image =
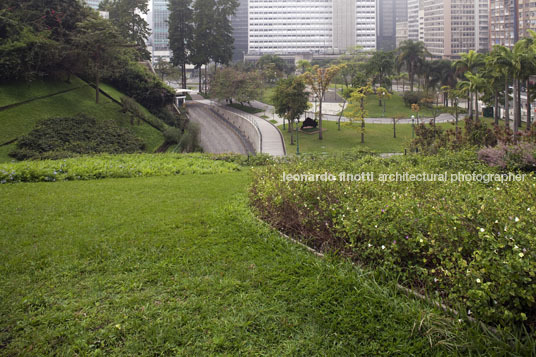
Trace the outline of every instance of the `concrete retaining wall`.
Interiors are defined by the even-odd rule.
[[[236,127],[242,134],[251,144],[255,150],[256,153],[262,153],[262,135],[257,125],[254,121],[249,119],[245,116],[235,113],[229,111],[220,107],[216,106],[211,106],[211,110],[212,109]]]

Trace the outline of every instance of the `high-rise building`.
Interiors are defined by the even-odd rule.
[[[396,47],[398,48],[402,42],[408,40],[408,23],[407,21],[405,22],[397,22],[396,26],[397,30],[396,35]]]
[[[396,46],[396,11],[397,7],[396,0],[378,0],[377,21],[377,45],[378,49],[386,51],[394,50]]]
[[[408,0],[397,0],[395,1],[396,5],[396,12],[395,10],[396,18],[396,22],[407,22],[408,18]]]
[[[488,47],[488,18],[486,15],[488,12],[488,0],[424,0],[424,42],[427,49],[434,57],[445,58],[457,58],[459,54],[467,52],[471,50],[480,51],[486,51]]]
[[[422,8],[422,0],[407,0],[407,11],[408,33],[408,39],[415,41],[419,41],[419,13]]]
[[[239,0],[239,6],[236,11],[234,16],[232,16],[231,21],[233,29],[234,46],[233,57],[233,61],[243,60],[244,55],[248,50],[248,0]]]
[[[152,61],[156,62],[160,60],[170,61],[171,53],[169,46],[168,23],[169,12],[168,7],[168,0],[152,0],[151,17],[152,18],[151,25],[151,33],[150,42],[152,46]]]
[[[536,30],[536,2],[527,0],[490,0],[489,19],[489,42],[490,50],[493,45],[504,45],[502,46],[512,47],[518,39],[528,36],[528,29]],[[515,9],[517,6],[517,17]],[[518,35],[516,37],[516,27]]]
[[[90,7],[94,9],[98,9],[98,7],[100,3],[102,0],[84,0],[86,4]]]
[[[307,53],[333,53],[337,51],[343,51],[350,47],[358,45],[368,50],[376,48],[376,0],[249,0],[249,35],[248,52],[252,54],[257,53],[273,53],[284,54]]]

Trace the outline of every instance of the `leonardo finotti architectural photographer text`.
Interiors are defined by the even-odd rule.
[[[517,182],[524,181],[526,176],[525,174],[512,173],[494,174],[487,173],[485,174],[473,172],[471,173],[460,172],[456,173],[410,173],[406,172],[386,173],[376,173],[372,172],[350,173],[342,172],[335,174],[327,172],[321,173],[302,173],[300,174],[283,172],[282,182],[333,182],[337,181],[344,182],[371,182],[376,180],[382,182],[444,182],[448,181],[453,182],[482,182],[484,183],[497,182],[503,183],[508,182]]]

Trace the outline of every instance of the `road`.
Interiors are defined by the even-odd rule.
[[[188,109],[190,121],[197,124],[200,130],[200,143],[205,152],[212,153],[231,153],[248,154],[246,146],[237,133],[230,128],[226,123],[211,112],[206,105],[200,103],[188,102]]]

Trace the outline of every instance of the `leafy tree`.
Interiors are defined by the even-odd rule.
[[[510,113],[509,104],[510,100],[509,93],[509,89],[510,81],[513,75],[512,72],[514,58],[511,50],[503,46],[499,45],[495,45],[492,50],[490,54],[490,60],[488,64],[494,66],[495,69],[503,74],[504,80],[504,96],[505,126],[508,127],[510,126]]]
[[[354,88],[350,96],[347,111],[347,115],[349,119],[349,125],[353,125],[356,121],[361,123],[361,128],[360,132],[361,136],[361,143],[365,143],[365,118],[367,114],[365,107],[367,96],[373,92],[371,82],[365,86],[357,88]]]
[[[233,99],[241,103],[248,102],[260,98],[262,89],[262,81],[260,75],[256,72],[247,72],[239,71],[231,67],[226,67],[217,72],[211,85],[210,91],[212,96],[221,100],[229,100],[232,104]]]
[[[309,107],[308,99],[309,93],[306,92],[306,87],[302,77],[295,77],[293,78],[281,79],[278,83],[272,99],[273,100],[275,112],[280,116],[288,120],[291,137],[291,145],[294,145],[294,134],[293,125],[295,120],[300,118],[300,117]]]
[[[181,70],[181,76],[182,88],[187,89],[186,66],[189,62],[189,57],[190,47],[192,46],[194,26],[193,21],[192,0],[170,0],[169,5],[169,40],[170,48],[173,54],[171,60],[174,66],[180,66]]]
[[[404,64],[407,70],[410,82],[410,91],[414,91],[414,80],[415,76],[418,72],[419,68],[422,64],[426,56],[430,55],[426,49],[423,42],[414,41],[410,40],[405,40],[407,41],[403,41],[398,49],[398,54],[396,59],[397,63],[397,70],[399,73],[401,68]]]
[[[160,59],[154,66],[155,72],[161,76],[161,80],[164,81],[165,77],[170,76],[174,76],[177,74],[177,70],[173,65],[173,64],[164,60]]]
[[[469,93],[475,93],[474,97],[475,99],[475,106],[476,108],[475,113],[475,117],[477,121],[479,118],[478,102],[479,98],[477,93],[484,88],[485,84],[485,79],[480,73],[474,74],[469,71],[465,72],[465,76],[468,80],[458,82],[458,88]]]
[[[390,81],[388,77],[395,72],[394,71],[395,57],[393,52],[377,51],[372,56],[366,63],[366,71],[368,75],[372,78],[372,85],[377,84],[381,87],[385,88],[390,87]]]
[[[323,140],[322,125],[322,105],[325,94],[329,88],[331,82],[334,77],[340,70],[341,66],[331,66],[327,68],[321,68],[315,65],[310,72],[305,73],[302,77],[304,78],[306,84],[310,86],[313,93],[317,98],[319,102],[319,140]]]
[[[96,99],[96,103],[99,103],[99,91],[100,79],[106,72],[111,70],[114,64],[114,60],[118,55],[118,48],[127,46],[117,31],[108,20],[100,18],[90,18],[78,24],[77,30],[73,34],[72,40],[80,54],[80,59],[86,61],[88,71],[95,77]]]
[[[257,67],[263,71],[267,69],[271,70],[273,73],[274,69],[282,78],[282,75],[290,75],[295,71],[295,67],[286,62],[285,60],[280,57],[276,55],[266,54],[261,57],[257,62]],[[310,63],[308,67],[310,69]]]
[[[215,20],[213,24],[214,31],[212,39],[212,47],[213,53],[211,57],[215,64],[227,64],[232,60],[234,39],[233,34],[233,29],[230,18],[231,19],[239,5],[238,0],[217,0],[215,7]]]
[[[146,60],[150,59],[150,54],[146,47],[146,42],[150,33],[149,26],[141,14],[147,14],[148,10],[148,0],[105,0],[99,4],[99,9],[109,12],[109,19],[118,30],[119,34],[128,42],[136,45],[136,50],[137,58],[141,60]]]
[[[301,73],[302,74],[308,71],[312,68],[310,61],[302,59],[297,62],[297,66]]]
[[[391,98],[392,96],[386,88],[380,87],[376,89],[376,94],[379,100],[379,105],[382,106],[382,101],[383,103],[383,117],[385,117],[386,107],[386,100]]]

